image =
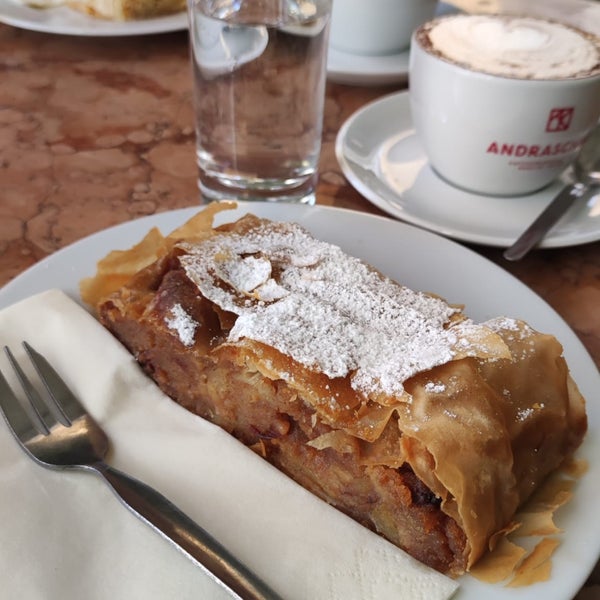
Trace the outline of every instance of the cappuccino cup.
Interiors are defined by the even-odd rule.
[[[385,55],[394,54],[408,49],[412,33],[418,26],[432,18],[435,12],[437,0],[334,0],[330,28],[330,44],[333,48],[349,53],[361,55]]]
[[[475,193],[491,195],[523,195],[541,189],[557,178],[576,156],[582,144],[600,117],[600,38],[565,24],[536,17],[508,15],[470,15],[447,16],[429,21],[417,29],[412,36],[409,72],[409,95],[413,124],[433,169],[451,184]]]

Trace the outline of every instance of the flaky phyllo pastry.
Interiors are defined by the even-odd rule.
[[[226,429],[305,487],[434,568],[454,576],[473,565],[543,479],[580,445],[586,428],[585,404],[570,376],[559,342],[512,318],[498,318],[478,325],[441,298],[407,289],[334,246],[314,239],[300,226],[248,217],[216,229],[209,228],[214,207],[166,239],[154,232],[135,250],[111,255],[100,266],[98,276],[82,285],[83,298],[96,305],[100,319],[131,351],[146,371],[176,402]],[[149,264],[131,276],[140,253]],[[115,265],[127,265],[112,281]]]
[[[45,9],[65,5],[72,9],[93,17],[117,21],[127,21],[153,18],[185,11],[186,7],[186,0],[18,0],[24,4],[34,8]]]

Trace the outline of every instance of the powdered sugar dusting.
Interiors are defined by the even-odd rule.
[[[217,264],[217,273],[222,280],[228,283],[234,288],[244,292],[250,292],[271,279],[271,263],[267,259],[260,257],[249,256],[244,258],[234,257],[229,260],[225,260]]]
[[[228,336],[231,341],[247,338],[267,344],[288,355],[303,365],[321,371],[331,378],[350,376],[354,389],[365,394],[373,390],[391,395],[403,393],[403,381],[414,375],[455,358],[464,331],[477,326],[467,320],[450,325],[450,317],[460,311],[442,300],[401,286],[382,276],[357,259],[349,256],[336,246],[316,240],[296,224],[260,225],[243,235],[235,233],[219,234],[199,244],[181,244],[187,253],[179,258],[188,276],[206,298],[238,317]],[[478,348],[459,348],[462,355],[476,355]]]
[[[437,383],[430,381],[432,382],[427,382],[425,386],[424,385],[425,389],[428,393],[440,394],[444,393],[446,390],[446,386],[442,383]]]
[[[496,317],[485,322],[484,325],[490,328],[491,330],[499,332],[512,332],[519,339],[525,339],[533,334],[533,330],[525,323],[514,318],[502,316]]]
[[[185,346],[190,346],[194,344],[195,332],[199,325],[183,308],[180,304],[176,304],[171,308],[170,317],[165,317],[165,322],[170,329],[176,331],[180,340]]]

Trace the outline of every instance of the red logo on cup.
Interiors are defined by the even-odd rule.
[[[546,132],[558,132],[567,131],[570,127],[574,112],[574,107],[564,107],[562,108],[554,108],[550,111],[546,127]]]

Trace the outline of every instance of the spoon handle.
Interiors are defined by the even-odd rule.
[[[503,254],[504,258],[510,261],[515,261],[522,258],[543,239],[548,232],[573,203],[584,195],[591,188],[588,184],[577,182],[563,188],[531,224],[509,248],[507,248]]]

